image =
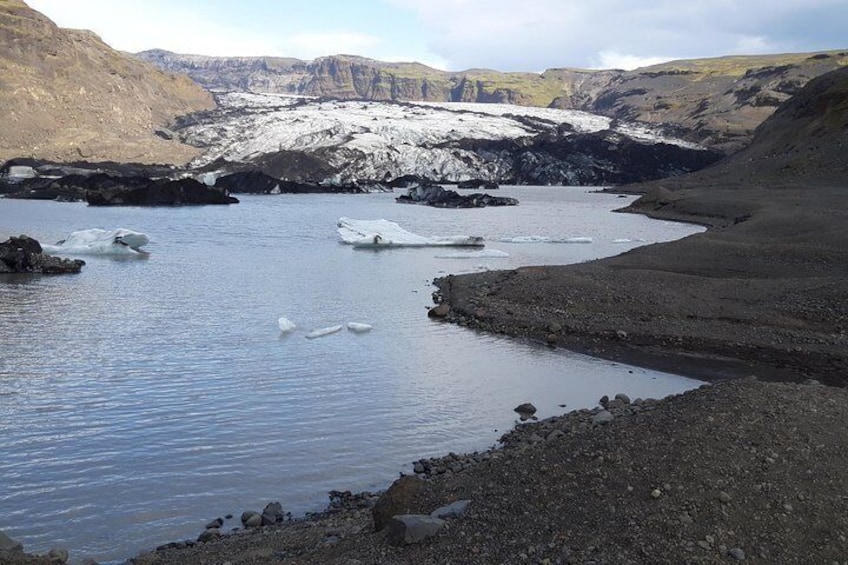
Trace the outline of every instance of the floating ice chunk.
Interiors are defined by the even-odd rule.
[[[434,257],[439,258],[475,259],[484,258],[508,258],[509,254],[503,251],[495,249],[485,249],[487,250],[471,251],[461,251],[438,254]]]
[[[372,326],[368,324],[362,323],[352,322],[347,323],[347,329],[355,333],[364,333],[370,331],[372,328]]]
[[[296,329],[296,325],[290,320],[285,317],[280,317],[278,320],[278,324],[279,328],[282,333],[289,333]]]
[[[305,335],[307,339],[313,339],[323,337],[341,331],[343,327],[342,325],[337,325],[333,326],[315,330]]]
[[[126,229],[106,230],[95,228],[73,232],[65,239],[54,245],[42,245],[43,250],[48,253],[77,255],[81,254],[98,255],[129,255],[148,254],[140,248],[150,242],[148,236],[142,233]]]
[[[543,243],[566,244],[584,244],[593,243],[593,239],[589,237],[554,238],[546,236],[532,235],[520,236],[508,238],[501,238],[500,241],[506,243],[519,243],[523,244],[528,243]]]
[[[457,235],[449,236],[425,237],[405,230],[396,223],[384,219],[376,220],[359,220],[342,217],[338,221],[338,231],[343,243],[349,244],[355,247],[373,248],[402,247],[449,246],[472,247],[481,247],[485,245],[483,238],[478,236]]]
[[[612,243],[617,244],[625,244],[639,242],[644,242],[644,240],[638,238],[634,239],[628,238],[620,238],[618,239],[614,239]]]

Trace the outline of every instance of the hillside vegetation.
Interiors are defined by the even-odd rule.
[[[155,136],[153,131],[166,125],[178,115],[215,107],[211,96],[185,76],[167,74],[149,64],[113,50],[91,32],[63,29],[19,0],[0,0],[0,113],[5,121],[0,142],[0,162],[15,157],[36,157],[60,160],[128,160],[146,162],[184,163],[198,152],[193,148]]]

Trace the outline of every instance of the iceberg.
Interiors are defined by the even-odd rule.
[[[289,333],[296,329],[296,325],[290,320],[284,317],[280,317],[278,320],[278,325],[280,330],[283,334]]]
[[[566,244],[588,244],[593,243],[593,239],[590,237],[579,237],[557,238],[553,238],[545,236],[531,235],[526,236],[520,236],[508,238],[501,238],[500,241],[506,243],[543,243]]]
[[[146,255],[149,253],[140,248],[149,243],[149,237],[145,234],[122,228],[111,230],[93,228],[73,232],[65,239],[58,242],[54,245],[42,245],[44,252],[52,254],[87,255]]]
[[[364,333],[370,331],[373,327],[369,324],[354,322],[349,322],[347,325],[348,330],[355,333]]]
[[[434,257],[439,258],[471,259],[490,258],[509,258],[509,254],[503,251],[495,249],[485,249],[487,250],[471,251],[461,251],[438,254]]]
[[[312,331],[304,336],[308,339],[313,339],[323,337],[341,331],[343,327],[342,325],[336,325]]]
[[[429,237],[422,236],[403,229],[396,223],[384,219],[374,220],[359,220],[342,217],[338,223],[338,231],[343,243],[360,248],[418,247],[442,247],[447,246],[470,247],[483,247],[485,243],[482,237],[462,235]]]

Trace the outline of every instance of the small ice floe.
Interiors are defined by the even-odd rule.
[[[146,234],[122,228],[111,230],[93,228],[73,232],[65,239],[60,241],[55,245],[42,245],[43,250],[50,254],[90,255],[146,255],[147,251],[140,249],[150,241]]]
[[[474,259],[487,258],[509,258],[509,254],[503,251],[494,249],[485,249],[487,250],[473,251],[469,251],[465,252],[461,251],[437,254],[436,258]]]
[[[352,332],[357,333],[364,333],[368,332],[372,329],[372,325],[367,324],[363,323],[353,322],[349,322],[347,325],[347,329]]]
[[[278,320],[278,325],[281,333],[285,334],[290,333],[296,329],[297,325],[285,317],[280,317]]]
[[[631,243],[644,242],[644,240],[640,239],[623,238],[613,239],[612,243],[617,244],[627,244]]]
[[[532,235],[521,236],[506,238],[501,238],[500,241],[506,243],[518,243],[522,244],[531,243],[573,244],[588,244],[593,243],[593,239],[590,237],[580,237],[554,238],[546,236]]]
[[[343,329],[343,325],[336,325],[327,327],[312,331],[306,335],[306,339],[313,339],[322,337],[336,333]]]
[[[421,247],[442,246],[481,247],[485,245],[483,238],[478,236],[459,235],[427,237],[416,234],[403,229],[396,223],[384,219],[374,220],[359,220],[342,217],[338,223],[338,232],[341,238],[342,242],[359,248]]]

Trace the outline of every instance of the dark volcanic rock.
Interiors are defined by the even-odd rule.
[[[278,179],[256,170],[251,170],[222,176],[216,180],[215,187],[224,189],[232,193],[267,194],[275,194],[290,193],[294,194],[315,193],[361,193],[366,191],[356,183],[332,185],[296,182]]]
[[[517,199],[506,197],[494,197],[487,194],[477,193],[466,195],[461,195],[454,191],[447,190],[437,185],[419,186],[408,189],[408,194],[400,196],[395,200],[399,203],[418,204],[442,208],[470,208],[492,206],[513,206],[519,203]]]
[[[87,177],[74,177],[73,182],[85,189],[86,199],[91,206],[170,206],[212,204],[231,204],[239,202],[219,188],[209,187],[193,179],[172,180],[168,179],[151,179],[143,177],[115,177],[100,174]]]
[[[81,260],[74,260],[59,258],[44,254],[38,241],[22,234],[20,237],[12,237],[0,244],[0,273],[31,273],[54,274],[76,273],[80,272],[81,268],[85,263]]]

